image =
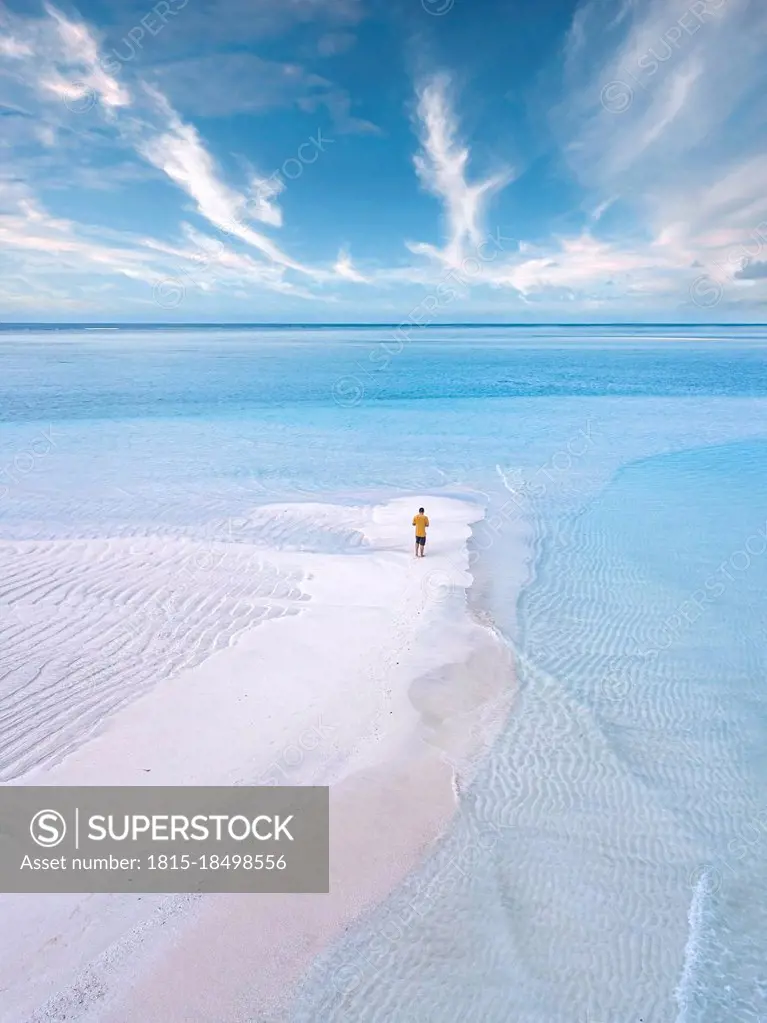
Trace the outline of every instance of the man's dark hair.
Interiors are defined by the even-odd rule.
[[[422,514],[424,513],[424,508],[422,507],[420,508],[419,509],[419,513]]]

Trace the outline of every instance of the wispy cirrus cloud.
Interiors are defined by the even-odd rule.
[[[565,97],[555,113],[554,123],[566,159],[582,185],[594,196],[619,196],[646,225],[647,255],[656,254],[658,273],[680,271],[690,281],[707,268],[718,275],[724,259],[733,265],[723,274],[732,284],[727,297],[732,301],[755,296],[737,291],[737,260],[727,260],[727,247],[742,247],[767,215],[767,198],[763,185],[767,154],[759,100],[767,84],[763,42],[767,32],[767,8],[756,0],[653,0],[641,4],[624,0],[614,21],[605,21],[603,4],[589,0],[578,9],[565,48]]]
[[[443,249],[424,243],[410,243],[409,248],[415,253],[427,255],[449,266],[459,266],[470,246],[476,247],[483,239],[485,212],[491,197],[512,180],[512,172],[506,169],[476,182],[469,181],[467,176],[470,153],[468,147],[459,140],[457,119],[450,98],[450,77],[439,73],[422,84],[418,91],[417,113],[421,147],[414,159],[416,171],[423,187],[443,203],[446,239]]]
[[[144,123],[137,128],[135,122],[130,126],[129,133],[138,152],[195,202],[197,212],[214,227],[256,249],[274,263],[309,276],[315,276],[315,271],[292,259],[264,234],[253,229],[247,221],[260,218],[273,225],[281,223],[281,217],[273,200],[277,193],[274,187],[262,203],[249,204],[247,195],[227,185],[218,174],[215,162],[203,144],[195,128],[181,121],[162,95],[153,90],[146,90],[161,124],[159,130]]]
[[[181,224],[181,241],[173,245],[145,235],[112,232],[52,216],[24,186],[0,188],[0,264],[6,284],[20,273],[36,296],[47,292],[52,296],[70,295],[72,308],[86,307],[88,296],[100,298],[106,285],[114,286],[121,281],[133,284],[128,293],[136,304],[172,308],[193,292],[211,295],[221,291],[233,294],[239,291],[266,290],[312,300],[312,293],[285,278],[284,267],[235,250],[217,238],[186,224]],[[27,308],[23,293],[11,305]],[[51,303],[46,300],[40,307],[47,308]],[[124,283],[118,289],[126,296]]]
[[[529,246],[523,246],[522,257],[500,271],[501,281],[515,288],[527,300],[558,298],[567,301],[597,300],[606,306],[625,305],[638,301],[643,296],[672,296],[683,287],[678,267],[668,255],[651,244],[624,246],[598,239],[586,232],[578,236],[561,238],[541,252],[531,251]]]
[[[58,57],[52,70],[41,75],[38,82],[40,88],[49,90],[57,97],[75,104],[84,97],[95,96],[107,114],[115,108],[131,106],[131,96],[127,89],[101,65],[98,43],[86,25],[69,19],[54,6],[46,4],[45,9],[58,35],[61,44]]]
[[[6,56],[17,64],[16,75],[45,108],[58,105],[61,119],[57,126],[66,128],[66,112],[75,117],[84,96],[91,98],[87,108],[101,117],[114,145],[146,162],[191,201],[194,213],[226,239],[226,245],[182,224],[182,233],[197,249],[167,245],[155,239],[126,236],[117,242],[97,239],[98,229],[51,217],[30,192],[19,197],[0,218],[0,237],[8,249],[22,254],[31,270],[49,269],[52,255],[68,273],[76,261],[83,270],[110,273],[156,285],[174,271],[203,290],[224,286],[254,286],[311,298],[311,294],[285,276],[290,273],[319,284],[335,278],[351,280],[354,270],[342,263],[338,272],[330,268],[309,266],[289,256],[270,236],[252,226],[256,221],[278,229],[284,220],[277,200],[284,184],[276,177],[266,179],[253,170],[241,190],[228,183],[195,127],[181,118],[161,92],[137,77],[128,85],[115,79],[101,55],[96,37],[85,23],[74,21],[50,5],[43,19],[14,19],[15,36]],[[231,245],[243,245],[250,253],[235,250]],[[181,262],[171,267],[168,256]],[[54,135],[57,128],[46,126]]]
[[[32,55],[32,51],[29,45],[10,36],[0,37],[0,56],[15,59],[20,59]]]
[[[341,160],[377,128],[356,115],[350,93],[301,64],[238,50],[224,54],[190,44],[207,24],[214,49],[237,28],[230,17],[217,36],[212,19],[225,16],[219,1],[182,8],[190,19],[152,39],[135,59],[109,57],[110,36],[52,5],[34,19],[0,11],[0,87],[3,91],[4,194],[0,191],[0,263],[8,279],[37,293],[68,294],[73,302],[115,289],[137,302],[149,302],[158,285],[172,295],[194,293],[203,301],[268,292],[324,302],[376,292],[388,309],[408,287],[434,295],[449,275],[448,293],[471,302],[476,291],[506,312],[524,305],[547,311],[592,310],[685,309],[695,277],[710,273],[725,281],[727,301],[755,305],[766,299],[767,199],[763,188],[767,167],[759,101],[767,75],[761,57],[767,10],[754,0],[623,0],[606,10],[604,3],[588,0],[578,6],[563,46],[563,73],[552,93],[552,146],[559,145],[559,166],[550,152],[550,164],[572,189],[574,208],[558,220],[541,218],[527,238],[512,218],[531,189],[505,165],[481,166],[487,140],[470,136],[461,123],[457,79],[445,72],[423,78],[415,91],[412,147],[397,154],[422,190],[417,219],[434,204],[435,235],[428,241],[396,236],[380,246],[374,217],[378,172],[355,179]],[[289,0],[278,6],[248,0],[256,25],[243,24],[243,37],[296,37],[302,59],[331,58],[352,44],[362,13],[358,0]],[[286,117],[316,111],[342,134],[336,166],[318,169],[316,209],[308,179],[293,193],[292,182],[324,152],[325,138],[290,144],[289,172],[268,174],[259,161],[258,121],[253,120],[245,158],[238,153],[233,119],[268,113],[261,123],[275,129],[275,111]],[[84,189],[95,211],[107,208],[104,183],[132,189],[142,228],[121,232],[91,222]],[[366,205],[361,227],[336,220],[331,202],[350,180]],[[407,219],[409,208],[389,192],[386,217]],[[329,237],[327,260],[316,259],[317,234]],[[135,183],[143,177],[150,195],[146,211]],[[295,223],[303,202],[307,223]],[[315,18],[318,32],[301,32]],[[125,6],[139,19],[147,10]],[[125,225],[124,215],[107,222]]]
[[[526,305],[566,306],[581,305],[585,308],[634,308],[645,300],[684,302],[696,271],[692,270],[693,253],[680,261],[678,247],[670,246],[669,239],[653,229],[624,231],[620,239],[596,235],[605,217],[621,200],[620,173],[606,174],[601,162],[590,183],[591,209],[582,228],[573,235],[552,234],[547,242],[513,242],[501,252],[487,247],[493,233],[487,226],[488,201],[513,179],[507,169],[474,183],[468,179],[471,148],[460,139],[460,128],[447,76],[439,74],[422,85],[418,92],[418,112],[421,147],[414,160],[421,183],[443,201],[447,238],[443,249],[424,243],[408,245],[414,254],[428,257],[435,268],[430,274],[427,267],[383,271],[375,280],[392,281],[404,279],[418,269],[421,279],[439,281],[439,266],[458,270],[452,281],[467,291],[479,287],[505,290]],[[645,124],[645,134],[631,141],[637,151],[661,137],[684,110],[699,71],[688,73],[674,80],[657,112],[659,119]],[[588,116],[575,117],[572,111],[568,122],[588,135],[592,130]],[[610,27],[630,30],[630,19],[625,11]],[[565,151],[576,151],[583,142],[573,135]],[[586,36],[578,36],[576,50],[586,49]],[[582,12],[575,21],[582,29],[589,16]],[[615,166],[631,162],[625,151]],[[508,226],[503,233],[513,234]]]
[[[595,239],[586,229],[573,237],[552,237],[548,244],[516,243],[508,236],[498,245],[498,228],[488,227],[488,212],[492,198],[513,181],[513,172],[507,168],[473,182],[469,177],[470,146],[462,139],[449,76],[440,73],[422,83],[418,90],[417,125],[421,147],[413,159],[422,186],[442,201],[446,236],[443,249],[426,243],[407,243],[412,254],[428,257],[425,265],[384,271],[375,275],[378,281],[394,282],[407,279],[438,284],[448,269],[451,286],[467,291],[479,287],[506,291],[526,305],[543,301],[552,304],[580,301],[599,301],[607,304],[628,290],[637,294],[650,291],[654,269],[670,262],[645,244],[638,249],[622,249],[608,241]],[[612,196],[602,200],[590,216],[595,224],[616,199]],[[510,228],[501,233],[511,235]]]
[[[23,183],[5,181],[0,184],[0,241],[5,259],[11,258],[16,268],[31,274],[43,271],[53,272],[57,277],[70,277],[85,270],[90,274],[126,277],[151,284],[161,275],[162,267],[155,267],[137,239],[107,239],[103,230],[87,228],[70,220],[51,215]]]
[[[348,250],[342,249],[339,253],[338,257],[334,266],[335,273],[340,277],[346,280],[356,283],[368,283],[370,279],[361,274],[353,265]]]

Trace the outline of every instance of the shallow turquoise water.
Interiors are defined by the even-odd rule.
[[[552,1021],[751,1023],[767,1016],[767,755],[767,365],[766,330],[433,330],[405,340],[389,330],[0,335],[0,538],[189,533],[247,539],[238,518],[256,502],[307,497],[345,500],[405,491],[467,490],[485,500],[495,528],[477,564],[482,604],[519,653],[521,689],[515,708],[444,842],[417,874],[315,966],[295,1007],[295,1020]],[[535,535],[536,571],[513,615],[511,527],[522,516]]]

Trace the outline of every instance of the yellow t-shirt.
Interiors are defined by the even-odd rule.
[[[415,526],[415,535],[418,537],[426,537],[426,529],[429,525],[429,518],[424,514],[416,514],[413,519],[413,526]]]

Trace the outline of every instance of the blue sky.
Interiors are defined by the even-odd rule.
[[[50,5],[15,0],[0,12],[0,317],[7,320],[411,322],[498,321],[767,321],[767,137],[764,108],[767,7],[762,0],[514,0],[116,0]]]

